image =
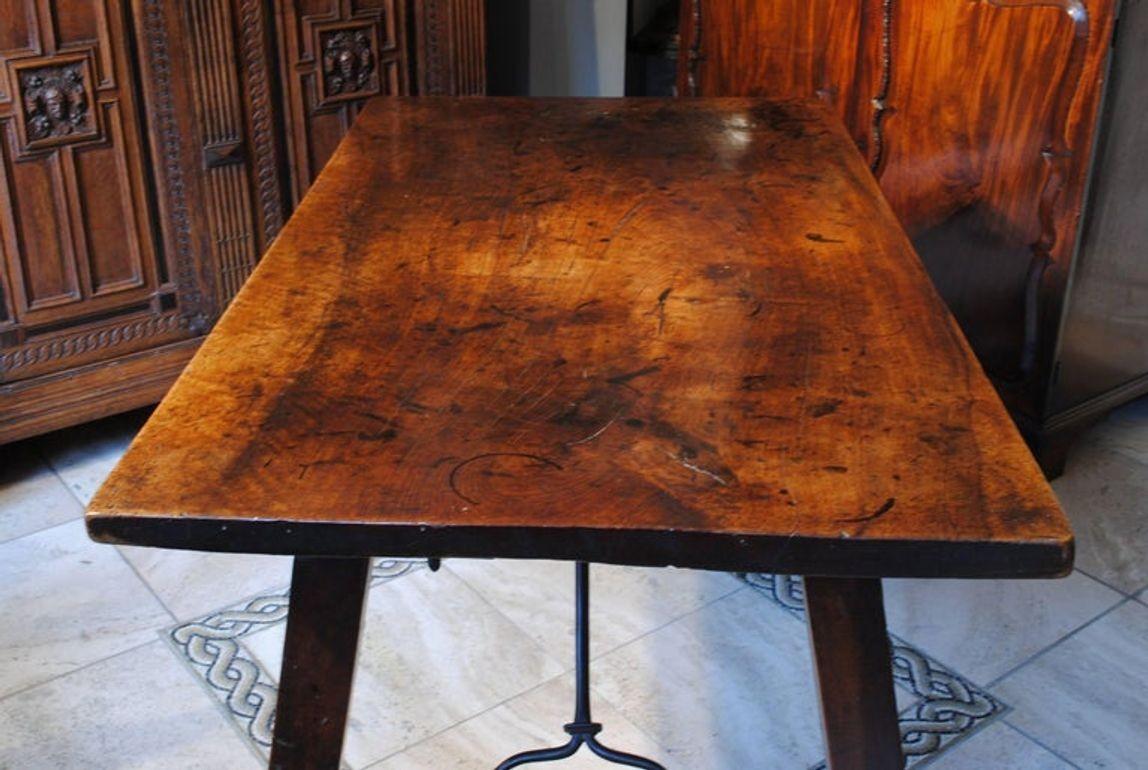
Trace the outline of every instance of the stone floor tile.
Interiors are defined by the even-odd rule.
[[[161,640],[152,642],[0,701],[0,768],[17,770],[251,770],[261,766],[256,757]]]
[[[1121,601],[1123,595],[1076,571],[1068,578],[1057,580],[923,580],[893,579],[883,581],[889,629],[973,681],[985,685]]]
[[[158,630],[171,623],[171,618],[113,547],[90,542],[81,521],[77,520],[0,545],[0,639],[0,696],[46,681],[155,638]]]
[[[592,654],[597,655],[617,647],[743,587],[741,583],[728,573],[672,569],[650,569],[596,564],[591,566],[591,604]],[[574,633],[574,565],[566,561],[470,560],[452,559],[445,562],[446,568],[456,573],[496,607],[559,659],[567,660]]]
[[[138,410],[49,434],[36,440],[49,463],[83,504],[87,504],[125,451],[151,410]]]
[[[0,543],[78,518],[83,515],[83,508],[56,474],[50,468],[33,445],[26,441],[0,447]]]
[[[776,605],[750,590],[730,595],[596,660],[594,678],[596,690],[665,750],[669,767],[714,770],[743,770],[750,767],[807,768],[824,756],[811,658],[804,625]]]
[[[545,653],[542,648],[446,569],[436,573],[424,569],[374,588],[368,596],[349,721],[345,758],[355,767],[366,766],[531,689],[561,674],[565,668]],[[284,624],[246,638],[245,644],[277,681],[281,664]]]
[[[1076,567],[1125,592],[1134,593],[1148,586],[1148,467],[1114,451],[1086,445],[1073,457],[1064,475],[1052,484],[1070,519],[1076,536]]]
[[[1007,725],[998,722],[976,733],[967,739],[956,744],[928,766],[930,770],[976,770],[994,768],[1013,770],[1074,770],[1074,766],[1063,760]]]
[[[1129,601],[1001,681],[995,691],[1015,709],[1006,719],[1079,767],[1093,768],[1144,768],[1148,750],[1148,606]]]
[[[573,676],[564,675],[372,766],[370,770],[425,770],[432,768],[459,770],[489,770],[505,758],[522,751],[565,744],[568,738],[561,727],[572,719],[574,692]],[[593,718],[604,725],[599,740],[611,748],[648,757],[674,767],[669,756],[646,735],[603,699],[595,696],[592,703]],[[599,770],[619,767],[599,759],[583,746],[577,754],[553,767],[565,770]]]
[[[124,546],[119,546],[120,551],[178,620],[187,620],[219,608],[221,604],[254,595],[262,591],[283,586],[290,582],[292,559],[288,557],[240,554],[209,553]]]
[[[1143,397],[1125,405],[1109,414],[1102,422],[1091,429],[1082,437],[1084,442],[1108,448],[1125,455],[1138,462],[1148,465],[1148,397]],[[1069,462],[1073,461],[1074,455],[1070,455]]]

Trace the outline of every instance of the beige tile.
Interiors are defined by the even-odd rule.
[[[1105,420],[1093,428],[1085,435],[1084,440],[1089,444],[1095,444],[1115,451],[1143,464],[1148,464],[1148,397],[1143,397],[1110,413]],[[1069,462],[1073,462],[1074,456],[1070,455]]]
[[[364,767],[533,688],[563,672],[563,666],[545,654],[543,650],[449,571],[421,570],[375,588],[369,594],[355,680],[345,756],[354,767]],[[283,624],[245,639],[245,644],[278,680],[284,628]]]
[[[1126,592],[1135,593],[1148,585],[1148,467],[1114,451],[1085,444],[1071,459],[1065,475],[1053,482],[1053,487],[1070,518],[1076,535],[1076,567]]]
[[[0,701],[0,768],[16,770],[255,770],[260,764],[214,704],[160,640]]]
[[[971,770],[985,768],[1006,768],[1010,770],[1072,770],[1073,766],[1005,724],[996,723],[980,731],[949,749],[927,766],[932,770]]]
[[[1079,767],[1142,768],[1148,753],[1148,633],[1148,606],[1129,601],[1003,680],[994,691],[1015,709],[1006,719]]]
[[[0,638],[0,695],[18,691],[156,638],[157,631],[172,622],[170,617],[112,546],[94,544],[87,538],[82,521],[77,520],[0,545]]]
[[[727,573],[672,569],[648,569],[595,564],[591,566],[592,654],[597,655],[615,648],[719,598],[743,588],[743,584]],[[503,560],[451,560],[445,562],[446,568],[456,573],[556,657],[562,661],[572,660],[574,609],[574,564],[566,562]]]
[[[237,600],[286,585],[290,582],[292,558],[257,555],[210,553],[121,546],[120,550],[157,595],[179,620],[188,620],[208,613]]]
[[[488,770],[517,752],[565,744],[568,737],[561,727],[572,719],[574,688],[572,676],[563,676],[414,746],[403,752],[372,766],[370,770],[425,770],[429,768],[457,770]],[[592,704],[593,718],[605,726],[599,738],[603,744],[615,749],[648,757],[674,767],[670,758],[646,735],[601,698],[595,697]],[[586,770],[619,767],[596,757],[583,746],[576,755],[555,766],[566,770]]]
[[[82,515],[83,509],[64,484],[41,458],[38,452],[26,441],[0,448],[0,543],[77,518]]]
[[[740,770],[763,767],[806,768],[824,756],[810,655],[804,625],[754,591],[733,594],[595,661],[594,681],[597,691],[667,751],[667,767],[712,770]]]
[[[148,415],[148,410],[138,410],[50,434],[37,440],[48,461],[82,503],[87,504],[129,445]]]
[[[1073,573],[1070,577],[1059,580],[884,580],[887,619],[890,631],[913,644],[974,682],[985,685],[1122,600],[1119,593],[1080,573]]]

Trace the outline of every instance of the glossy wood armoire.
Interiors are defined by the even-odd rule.
[[[1069,440],[1112,407],[1148,391],[1148,120],[1148,0],[784,0],[682,0],[678,90],[684,95],[818,96],[836,107],[932,276],[1048,474],[1060,473]]]
[[[381,94],[481,93],[485,89],[483,0],[0,0],[0,444],[156,401],[161,397],[244,280],[347,129],[366,97]]]

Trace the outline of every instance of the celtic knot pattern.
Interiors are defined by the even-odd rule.
[[[289,607],[289,590],[283,589],[254,598],[242,604],[175,627],[169,631],[169,638],[177,650],[207,682],[237,721],[242,723],[247,734],[259,746],[266,750],[271,746],[277,690],[269,672],[265,671],[242,645],[241,638],[286,621]],[[370,579],[371,587],[390,581],[421,568],[426,562],[402,560],[379,560],[373,564]]]
[[[890,634],[892,666],[894,681],[921,699],[903,712],[899,719],[903,751],[908,768],[927,760],[954,740],[965,735],[1004,713],[1007,707],[982,689],[956,674],[919,650]],[[798,619],[805,619],[803,580],[799,576],[757,574],[741,574],[742,580]],[[827,765],[823,761],[810,770],[824,770]]]
[[[766,595],[777,604],[791,613],[800,617],[804,616],[804,595],[802,579],[797,576],[751,573],[740,574],[742,580]]]
[[[915,649],[894,640],[892,661],[894,678],[922,697],[922,701],[900,717],[903,753],[908,757],[922,757],[936,752],[945,740],[967,732],[981,721],[1003,712],[1003,705],[980,689],[931,660]]]

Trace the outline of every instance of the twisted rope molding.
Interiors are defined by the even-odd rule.
[[[265,37],[262,6],[258,0],[244,0],[240,5],[240,22],[242,34],[242,48],[251,108],[252,143],[258,191],[261,206],[265,240],[270,243],[283,225],[283,214],[279,195],[271,112],[268,74],[264,55]]]
[[[71,357],[106,348],[112,348],[129,342],[188,328],[189,320],[177,314],[170,314],[161,316],[152,316],[116,326],[73,334],[26,346],[0,355],[0,371],[9,371],[67,357]]]

